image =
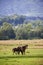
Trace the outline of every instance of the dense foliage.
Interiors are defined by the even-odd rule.
[[[22,24],[20,24],[16,26],[14,26],[7,22],[3,22],[3,23],[0,27],[0,40],[13,39],[34,39],[35,37],[35,39],[39,38],[43,38],[43,21],[37,21],[33,22],[30,22]]]

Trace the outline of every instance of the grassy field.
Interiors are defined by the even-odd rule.
[[[6,40],[0,41],[0,65],[43,65],[43,39],[38,39],[40,40],[36,39],[38,40]],[[28,44],[28,49],[27,47],[25,55],[19,54],[21,55],[16,54],[18,55],[14,54],[14,56],[12,50],[15,46],[16,47],[25,45]]]

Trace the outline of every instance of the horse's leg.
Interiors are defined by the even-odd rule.
[[[23,51],[21,51],[22,56],[23,55]]]
[[[18,56],[20,54],[18,51]]]
[[[20,51],[18,51],[18,56],[20,53]]]
[[[23,51],[24,56],[25,55],[25,51]]]
[[[25,54],[25,49],[24,51],[24,56]]]
[[[15,53],[17,52],[15,51],[13,51],[13,56],[14,54]]]
[[[23,51],[22,54],[23,56]]]

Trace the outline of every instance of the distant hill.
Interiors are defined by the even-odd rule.
[[[38,17],[32,16],[28,17],[30,16],[26,16],[14,14],[14,15],[9,16],[5,16],[1,17],[0,15],[0,24],[1,26],[3,22],[7,22],[11,24],[17,26],[15,25],[26,23],[38,20],[42,20],[43,22],[43,17]]]

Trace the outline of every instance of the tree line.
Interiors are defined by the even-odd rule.
[[[0,40],[5,40],[14,39],[18,40],[16,39],[36,39],[40,38],[38,39],[43,38],[43,23],[41,21],[37,21],[37,22],[30,23],[29,21],[29,23],[19,24],[17,26],[13,26],[13,25],[7,22],[3,22],[3,23],[0,27]]]

